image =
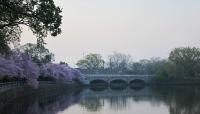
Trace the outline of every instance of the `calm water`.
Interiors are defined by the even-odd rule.
[[[77,89],[69,90],[68,88],[60,86],[43,86],[36,90],[25,87],[24,88],[20,87],[16,89],[7,90],[0,92],[0,114],[134,114],[195,114],[200,114],[200,87],[187,87],[183,86],[175,87],[149,87],[130,89],[132,88],[127,88],[122,90],[102,89]]]

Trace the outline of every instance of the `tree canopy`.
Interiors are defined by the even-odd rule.
[[[49,32],[52,36],[56,36],[61,33],[61,29],[60,27],[62,19],[61,12],[62,12],[60,7],[58,7],[55,5],[53,0],[0,0],[0,12],[1,10],[0,17],[0,53],[4,53],[8,52],[10,43],[15,43],[16,41],[20,42],[20,35],[22,31],[22,25],[28,26],[37,37],[37,41],[39,47],[40,46],[44,44],[44,37],[46,37]]]
[[[54,59],[54,54],[49,51],[48,49],[43,46],[42,46],[38,48],[37,44],[28,43],[20,47],[20,51],[24,52],[25,53],[26,53],[31,56],[33,61],[38,64],[45,63],[49,63],[53,61]]]
[[[131,56],[129,55],[124,54],[115,52],[114,54],[108,56],[108,66],[110,70],[115,72],[116,73],[121,73],[125,71],[128,67],[128,65],[130,61]]]
[[[181,48],[176,48],[170,53],[169,58],[169,63],[171,66],[172,71],[171,72],[173,76],[178,77],[199,77],[200,75],[200,49],[195,47],[179,47]]]
[[[107,74],[155,74],[160,68],[164,63],[165,65],[165,60],[159,58],[143,59],[139,61],[132,61],[132,59],[130,55],[125,54],[121,53],[116,53],[116,52],[108,56],[106,60],[103,60],[103,59],[100,54],[89,54],[87,55],[82,59],[77,62],[78,69],[79,67],[81,71],[86,74],[90,73]]]
[[[79,60],[76,65],[80,68],[84,69],[88,69],[92,71],[94,71],[104,68],[104,60],[103,60],[101,55],[99,54],[91,54],[93,53],[86,55],[84,58],[84,59]]]
[[[180,80],[189,79],[195,79],[200,77],[200,49],[195,47],[178,47],[180,48],[176,48],[171,51],[167,61],[163,62],[159,68],[156,73],[156,79],[163,80],[170,79],[182,79]]]

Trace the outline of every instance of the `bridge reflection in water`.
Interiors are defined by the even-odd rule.
[[[83,114],[82,109],[86,109],[87,114],[102,114],[101,111],[109,109],[110,112],[113,112],[117,110],[121,113],[126,111],[130,112],[130,110],[138,106],[142,110],[147,108],[145,104],[148,103],[153,104],[151,108],[148,113],[155,112],[160,108],[164,106],[169,110],[161,113],[170,114],[200,114],[200,87],[179,87],[148,87],[133,89],[129,87],[122,90],[115,90],[109,87],[101,90],[97,89],[91,89],[87,88],[85,89],[81,89],[69,90],[69,87],[64,87],[52,85],[53,86],[47,85],[49,86],[41,87],[36,90],[25,87],[20,87],[18,88],[0,92],[0,114],[69,114],[67,113]],[[73,112],[73,109],[78,110],[82,110],[79,112]],[[159,107],[156,109],[152,107]],[[110,114],[115,114],[114,112]],[[130,109],[127,109],[128,106]]]
[[[146,108],[146,103],[150,103],[152,107],[158,107],[157,111],[158,110],[162,110],[158,108],[165,107],[167,108],[167,110],[163,109],[160,113],[169,114],[200,114],[200,87],[198,86],[189,87],[185,86],[177,86],[179,87],[173,86],[167,87],[147,87],[139,89],[139,90],[128,88],[118,91],[107,88],[107,89],[101,91],[89,90],[86,92],[84,101],[80,103],[82,107],[83,106],[87,108],[87,112],[102,112],[99,110],[105,110],[105,107],[109,106],[112,110],[116,110],[110,112],[115,112],[115,111],[123,113],[126,112],[126,113],[131,112],[129,108],[128,107],[134,108],[141,104],[144,104],[140,106],[139,106],[141,110],[145,110]],[[144,114],[149,114],[153,112],[154,108],[153,108]],[[135,109],[131,111],[136,111],[135,113],[138,113]],[[94,113],[90,113],[88,114],[92,114]],[[98,113],[96,114],[100,114],[102,113]],[[135,104],[137,105],[132,105]],[[114,114],[116,113],[111,113]]]
[[[130,96],[144,96],[148,95],[149,92],[144,92],[149,90],[146,88],[142,88],[139,90],[135,90],[128,88],[126,88],[122,90],[115,90],[108,88],[101,90],[102,91],[92,88],[94,89],[71,89],[70,91],[68,87],[51,85],[46,86],[46,85],[35,90],[28,87],[23,87],[11,88],[10,90],[2,91],[0,93],[0,114],[56,114],[61,111],[66,110],[71,106],[75,104],[80,104],[81,106],[89,108],[88,105],[92,105],[97,99],[99,100],[103,98],[103,99],[121,97],[127,98],[125,97]],[[85,104],[86,102],[90,104]]]
[[[149,88],[147,87],[143,87],[135,89],[134,89],[127,87],[123,89],[113,89],[109,87],[101,90],[94,88],[90,88],[90,89],[88,92],[87,90],[85,96],[88,97],[111,97],[120,96],[120,97],[124,96],[128,97],[129,96],[148,96],[152,95]]]

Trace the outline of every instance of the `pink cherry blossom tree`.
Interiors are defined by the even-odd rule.
[[[37,79],[38,79],[39,75],[42,76],[47,77],[51,77],[55,79],[59,82],[65,83],[66,82],[74,82],[72,81],[77,80],[81,81],[82,78],[83,80],[81,73],[76,69],[72,68],[65,64],[58,64],[52,63],[42,64],[41,66],[37,66],[37,64],[33,62],[31,56],[30,56],[26,53],[21,53],[20,51],[16,50],[14,52],[13,50],[9,57],[7,57],[0,55],[0,77],[8,76],[9,77],[23,78],[26,79],[28,84],[35,88],[37,88],[39,83]]]
[[[82,76],[80,72],[77,70],[68,66],[69,65],[62,64],[58,64],[49,63],[42,65],[42,66],[40,70],[41,75],[45,77],[52,77],[56,79],[61,82],[67,82],[72,81],[76,79],[81,79],[80,77]]]

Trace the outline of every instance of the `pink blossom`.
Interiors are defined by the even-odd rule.
[[[38,85],[37,79],[39,75],[39,73],[38,66],[34,63],[33,62],[30,56],[24,53],[22,53],[15,51],[16,52],[12,52],[12,54],[7,58],[3,56],[0,56],[0,77],[7,76],[12,77],[23,78],[27,79],[28,84],[29,84],[33,87],[37,87]]]
[[[11,77],[24,78],[28,81],[26,82],[33,87],[37,88],[38,87],[38,83],[37,78],[38,80],[39,75],[46,77],[52,77],[61,82],[71,82],[75,79],[79,79],[80,80],[82,75],[81,74],[77,69],[72,68],[67,65],[63,64],[59,64],[49,63],[41,65],[40,68],[34,63],[29,55],[25,53],[22,53],[18,51],[13,51],[11,55],[8,57],[0,56],[0,77],[7,76]]]
[[[69,81],[73,81],[71,80],[76,79],[80,77],[81,75],[79,71],[68,66],[63,64],[59,64],[47,63],[49,64],[44,64],[41,68],[40,70],[41,74],[45,77],[52,77],[59,80],[60,81],[65,81],[63,82]]]

